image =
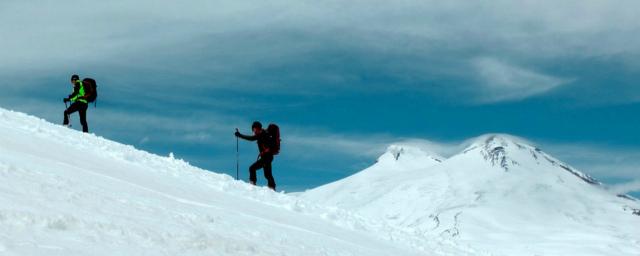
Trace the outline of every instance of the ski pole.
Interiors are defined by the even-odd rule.
[[[239,140],[237,136],[236,137],[236,180],[239,180]],[[236,131],[238,131],[237,128]]]

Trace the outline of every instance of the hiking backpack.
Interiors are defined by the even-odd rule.
[[[91,78],[86,78],[84,79],[83,80],[83,85],[85,89],[85,93],[87,102],[90,103],[95,102],[98,96],[97,89],[97,85],[95,80]]]
[[[269,138],[268,146],[271,152],[275,155],[279,154],[280,148],[280,134],[279,127],[275,124],[269,124],[267,130],[267,131]]]

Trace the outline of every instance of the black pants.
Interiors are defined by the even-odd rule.
[[[268,187],[274,190],[276,189],[276,185],[272,173],[272,167],[273,155],[269,154],[265,154],[256,161],[256,162],[251,165],[249,169],[250,175],[249,179],[251,183],[255,185],[257,180],[256,173],[257,170],[262,168],[264,172],[264,175],[268,182]]]
[[[64,120],[63,124],[68,126],[69,122],[69,115],[77,111],[79,114],[80,118],[80,122],[82,126],[83,130],[83,132],[87,133],[88,131],[88,125],[86,119],[86,114],[88,107],[88,105],[89,104],[77,101],[73,103],[64,111]]]

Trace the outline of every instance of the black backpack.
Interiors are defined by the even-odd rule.
[[[86,78],[84,79],[83,80],[83,85],[85,90],[85,94],[87,102],[90,103],[95,102],[98,96],[97,89],[97,85],[95,80],[91,78]]]
[[[279,127],[275,124],[269,124],[267,129],[267,133],[269,138],[268,145],[268,147],[273,155],[275,155],[279,154],[280,148],[280,140],[281,142]]]

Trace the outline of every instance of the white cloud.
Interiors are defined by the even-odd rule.
[[[640,31],[640,24],[635,10],[640,9],[640,1],[627,1],[571,0],[560,3],[551,0],[535,1],[385,1],[213,1],[199,0],[186,2],[142,0],[135,3],[122,0],[110,1],[1,1],[0,6],[0,30],[5,35],[0,42],[1,69],[6,73],[64,68],[68,70],[78,70],[87,64],[112,63],[117,66],[149,68],[158,72],[170,72],[182,65],[186,66],[178,74],[206,73],[212,69],[235,72],[306,58],[308,53],[328,45],[351,47],[374,53],[401,56],[418,56],[418,62],[428,62],[431,56],[443,50],[492,54],[507,58],[517,56],[518,62],[543,58],[550,59],[569,56],[588,57],[640,54],[640,38],[633,36]],[[211,53],[212,59],[204,62],[196,57]],[[421,63],[397,63],[407,68]],[[212,44],[208,47],[201,42]]]
[[[569,143],[564,144],[554,143],[543,143],[544,147],[543,150],[572,165],[584,172],[599,178],[613,179],[618,180],[640,180],[640,149],[634,148],[616,148],[578,143],[571,144]]]
[[[145,144],[151,141],[151,140],[149,136],[146,136],[144,137],[137,143],[141,144]]]
[[[283,138],[283,143],[287,143],[287,147],[291,148],[290,152],[305,152],[310,155],[317,154],[325,154],[329,152],[342,155],[349,158],[358,157],[365,157],[374,159],[383,153],[392,139],[386,136],[378,135],[363,137],[346,135],[324,132],[314,131],[314,128],[304,128],[299,130],[308,130],[304,133],[293,131]]]
[[[640,9],[640,2],[624,0],[615,2],[598,0],[540,1],[417,1],[358,0],[354,1],[216,1],[198,0],[185,2],[144,0],[133,3],[124,0],[104,1],[0,1],[0,30],[4,36],[0,40],[0,79],[10,81],[21,79],[20,83],[1,84],[9,98],[17,90],[29,90],[21,85],[36,77],[48,77],[64,74],[65,81],[70,73],[90,74],[100,80],[113,79],[111,86],[126,89],[132,79],[145,80],[166,97],[184,97],[186,101],[200,101],[201,95],[175,94],[172,90],[178,85],[189,93],[192,88],[212,90],[223,89],[297,94],[332,93],[334,88],[357,90],[396,89],[429,92],[441,98],[454,98],[456,103],[489,103],[519,100],[548,92],[589,74],[553,74],[540,67],[556,64],[556,60],[615,59],[625,58],[623,64],[635,68],[640,50],[640,21],[635,10]],[[625,93],[612,93],[602,101],[638,102],[640,91],[631,86]],[[365,79],[371,74],[382,79]],[[588,98],[583,92],[574,97]],[[612,90],[620,91],[620,85]]]
[[[640,191],[640,180],[629,182],[610,186],[609,189],[612,192],[616,194],[626,194],[632,192],[636,192]]]
[[[570,82],[570,80],[555,77],[543,74],[517,66],[511,65],[493,58],[484,57],[475,59],[472,62],[473,67],[481,80],[481,90],[479,96],[479,101],[485,103],[518,100],[545,93],[557,87]]]

